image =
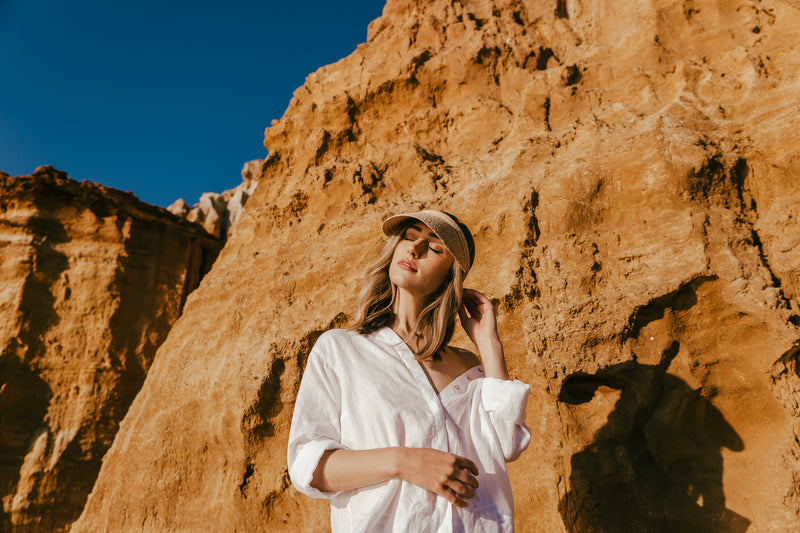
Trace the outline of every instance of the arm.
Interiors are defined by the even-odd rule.
[[[481,405],[490,418],[499,445],[507,462],[515,460],[527,447],[530,441],[530,431],[525,424],[525,412],[530,386],[516,380],[510,380],[507,369],[502,344],[498,337],[494,308],[490,300],[476,290],[463,289],[463,304],[459,311],[462,326],[478,349],[483,362],[485,374],[487,378],[481,390]]]
[[[336,492],[366,487],[396,478],[402,479],[444,498],[459,507],[465,507],[468,499],[474,496],[474,489],[478,487],[477,468],[473,462],[463,457],[433,449],[418,448],[393,447],[368,450],[330,450],[324,453],[315,471],[311,484],[315,488],[324,492]]]
[[[310,353],[304,370],[294,408],[287,449],[287,457],[288,471],[291,481],[298,491],[315,498],[331,498],[333,494],[322,492],[312,482],[318,464],[323,456],[331,450],[345,448],[341,443],[340,413],[341,409],[341,392],[338,377],[324,362],[327,339],[323,336],[318,341]]]

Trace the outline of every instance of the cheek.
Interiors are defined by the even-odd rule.
[[[389,279],[392,284],[397,285],[399,280],[399,269],[396,265],[394,260],[390,265],[388,273],[389,275]]]
[[[394,250],[391,261],[390,265],[390,269],[395,268],[397,263],[399,259],[405,257],[401,245],[398,245]]]
[[[402,247],[402,242],[396,246],[392,256],[391,262],[389,268],[389,278],[392,283],[397,284],[400,278],[405,272],[401,269],[400,269],[397,263],[401,258],[405,257],[405,252]]]
[[[452,261],[442,261],[437,265],[435,269],[431,274],[431,278],[436,282],[437,286],[443,282],[446,278],[449,271],[452,265]]]
[[[396,263],[400,259],[406,257],[408,253],[406,241],[401,240],[395,247],[392,257],[392,264]]]

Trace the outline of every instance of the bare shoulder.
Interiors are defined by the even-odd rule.
[[[453,346],[448,346],[447,349],[457,361],[459,361],[464,369],[468,369],[481,364],[481,360],[471,351],[461,348]]]

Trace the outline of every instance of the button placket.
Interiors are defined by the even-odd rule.
[[[394,337],[395,342],[391,343],[394,349],[413,376],[414,380],[423,393],[427,398],[426,402],[433,416],[433,421],[435,428],[435,435],[432,443],[434,446],[444,450],[449,450],[449,440],[445,428],[445,412],[440,398],[436,393],[424,372],[414,356],[410,349],[395,332],[389,329],[389,335]]]

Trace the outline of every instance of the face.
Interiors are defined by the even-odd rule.
[[[413,222],[401,235],[401,239],[395,248],[389,271],[390,280],[397,286],[419,297],[425,297],[436,291],[444,281],[454,261],[453,256],[436,234],[427,226],[421,222]]]

